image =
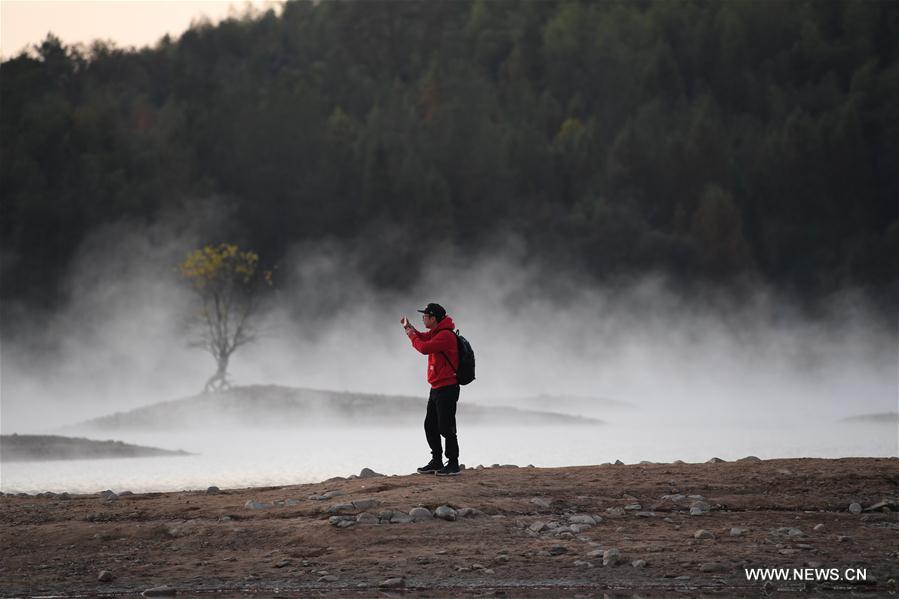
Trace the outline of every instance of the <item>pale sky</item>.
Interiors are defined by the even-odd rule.
[[[176,38],[189,27],[192,21],[206,17],[215,22],[232,14],[242,14],[248,3],[257,9],[276,7],[282,3],[276,0],[229,1],[215,0],[0,0],[0,54],[5,59],[10,58],[26,47],[41,42],[50,31],[67,44],[83,43],[87,44],[96,39],[111,40],[120,47],[153,45],[167,33]]]

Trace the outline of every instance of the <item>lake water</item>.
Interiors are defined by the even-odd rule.
[[[0,467],[0,489],[4,492],[61,492],[92,493],[104,490],[143,492],[205,489],[212,484],[224,488],[287,485],[322,481],[333,476],[348,476],[368,467],[385,474],[407,474],[428,460],[429,454],[421,429],[414,427],[373,430],[342,428],[308,430],[242,431],[95,434],[83,435],[93,439],[114,438],[128,443],[194,452],[198,455],[174,457],[3,463]],[[646,423],[645,419],[635,418],[601,426],[549,427],[467,427],[460,420],[461,461],[471,467],[496,463],[550,467],[598,464],[605,462],[674,461],[703,462],[714,456],[731,461],[751,454],[764,459],[810,457],[888,457],[897,455],[896,424],[815,424],[804,423],[762,424],[700,424]]]

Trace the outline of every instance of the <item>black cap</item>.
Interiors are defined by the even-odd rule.
[[[436,317],[438,321],[442,320],[446,315],[446,311],[441,305],[434,303],[428,303],[425,309],[416,311]]]

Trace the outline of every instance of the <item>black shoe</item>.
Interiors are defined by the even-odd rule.
[[[424,466],[417,469],[417,473],[428,474],[432,474],[444,468],[441,460],[432,459],[428,464]]]
[[[458,465],[459,464],[449,463],[444,467],[436,471],[436,476],[454,476],[460,474],[460,469]]]

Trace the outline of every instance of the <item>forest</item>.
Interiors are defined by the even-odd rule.
[[[415,282],[433,248],[448,246],[475,260],[509,234],[523,240],[526,257],[561,265],[598,284],[658,272],[685,286],[763,284],[810,304],[846,289],[859,290],[885,311],[894,311],[899,295],[899,6],[895,1],[527,1],[295,1],[267,12],[251,12],[216,23],[196,23],[177,39],[165,37],[151,48],[119,48],[109,42],[67,46],[54,36],[0,64],[0,298],[53,310],[66,300],[62,282],[75,250],[95,228],[120,222],[149,223],[212,197],[228,206],[229,237],[203,242],[235,242],[276,265],[294,244],[328,240],[359,252],[361,270],[373,286],[402,288]]]

